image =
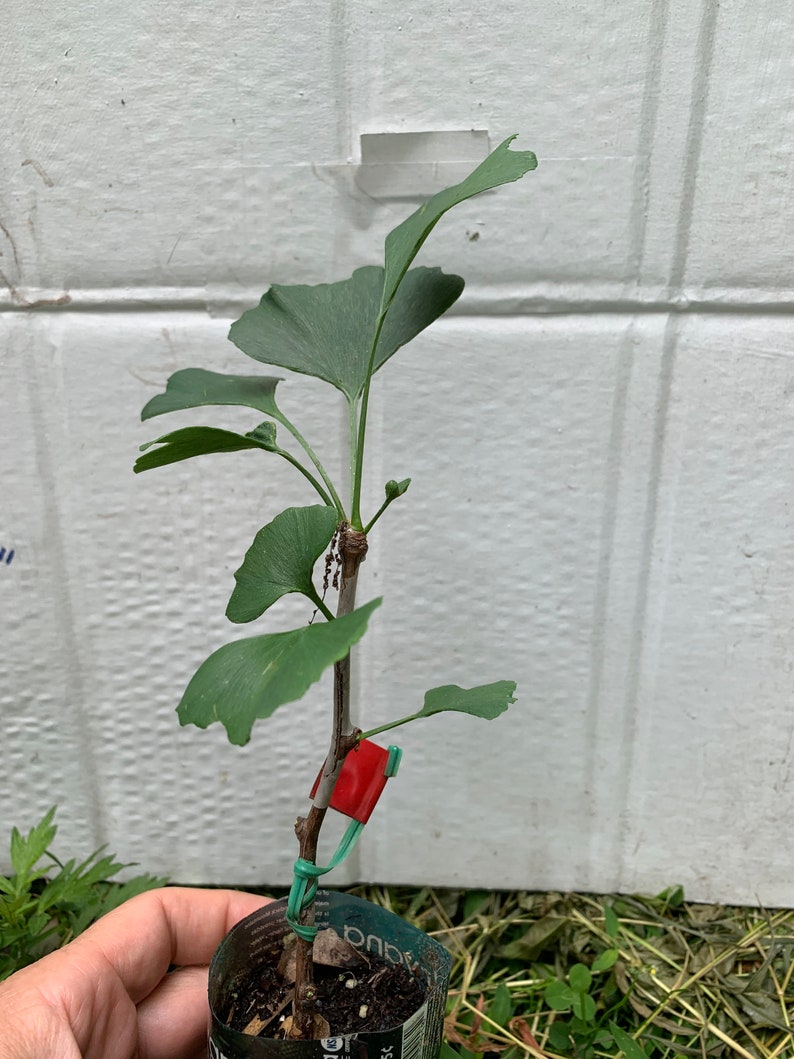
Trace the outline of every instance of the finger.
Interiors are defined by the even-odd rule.
[[[201,1054],[206,1055],[208,1018],[207,1001],[207,968],[192,967],[172,971],[138,1007],[138,1043],[140,1059],[173,1059]]]
[[[108,914],[72,943],[75,949],[100,954],[117,973],[133,1002],[137,1004],[154,989],[172,965],[196,966],[207,965],[221,940],[234,924],[271,899],[235,891],[169,887],[140,894]]]

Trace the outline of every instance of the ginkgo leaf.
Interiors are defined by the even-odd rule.
[[[235,576],[237,584],[230,598],[226,613],[231,622],[242,623],[254,620],[285,594],[296,592],[304,594],[314,602],[319,602],[311,579],[314,564],[329,544],[340,519],[335,508],[321,505],[286,509],[258,532]]]
[[[273,426],[267,423],[248,434],[244,435],[214,427],[200,426],[182,428],[141,446],[145,453],[136,460],[133,468],[136,473],[188,459],[200,455],[254,449],[275,450],[275,429],[267,430]]]
[[[427,717],[445,711],[461,712],[487,719],[494,719],[506,710],[515,701],[514,694],[517,685],[511,681],[500,681],[468,689],[464,689],[456,685],[445,685],[426,692],[423,707],[414,717]]]
[[[459,712],[491,720],[503,713],[515,700],[516,683],[511,681],[500,681],[468,689],[464,689],[456,685],[445,685],[426,692],[423,707],[417,712],[365,732],[359,738],[370,738],[375,735],[395,728],[415,720],[448,711]]]
[[[166,385],[166,391],[152,398],[144,407],[141,414],[143,420],[162,414],[178,410],[209,405],[235,405],[251,407],[272,416],[279,415],[274,396],[276,387],[281,379],[273,377],[230,375],[194,368],[177,371],[170,377]]]
[[[194,724],[203,729],[217,720],[225,727],[230,742],[243,746],[249,741],[253,724],[258,719],[269,717],[279,706],[299,699],[327,668],[343,658],[364,633],[370,616],[382,601],[378,598],[346,615],[327,622],[320,622],[287,632],[258,636],[229,643],[213,653],[199,668],[191,680],[177,709],[180,724]]]
[[[387,235],[385,246],[385,276],[381,308],[388,309],[395,294],[402,285],[408,268],[440,217],[452,207],[473,196],[520,178],[537,167],[537,159],[533,152],[509,151],[509,144],[517,137],[513,135],[500,144],[465,180],[436,194]]]
[[[230,329],[229,339],[253,359],[320,378],[334,385],[352,401],[357,398],[365,384],[384,281],[384,269],[366,265],[356,270],[349,279],[330,284],[281,286],[274,284],[265,294],[257,307],[246,312]],[[386,360],[447,310],[461,294],[464,284],[460,277],[445,274],[438,268],[420,267],[406,274],[399,293],[395,298],[379,338],[373,371],[377,370]]]

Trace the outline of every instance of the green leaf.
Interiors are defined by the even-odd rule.
[[[117,862],[114,855],[102,855],[104,847],[101,847],[78,866],[74,873],[82,885],[90,887],[109,878],[124,868],[132,866],[129,864]]]
[[[234,432],[207,426],[194,426],[180,429],[141,446],[141,450],[148,450],[135,461],[134,468],[136,473],[206,454],[237,451],[248,449],[264,449],[272,451],[272,446],[269,442],[270,436],[266,431],[260,433],[254,431],[246,435],[241,435]],[[154,449],[155,444],[163,447]]]
[[[506,710],[510,704],[514,703],[515,682],[507,681],[500,681],[466,690],[456,685],[446,685],[426,691],[423,707],[414,717],[427,717],[446,711],[461,712],[487,719],[494,719]]]
[[[265,420],[251,431],[246,433],[245,437],[249,438],[268,451],[280,451],[276,440],[277,436],[277,429],[274,423]]]
[[[436,194],[387,235],[385,246],[385,278],[381,307],[382,311],[387,309],[395,295],[408,268],[440,217],[452,207],[475,195],[520,178],[538,166],[536,156],[531,152],[509,151],[509,144],[515,139],[515,135],[505,140],[462,182]]]
[[[612,1034],[607,1030],[603,1028],[599,1028],[595,1032],[592,1038],[593,1045],[604,1048],[611,1046],[614,1042]]]
[[[611,969],[617,961],[619,957],[619,952],[615,949],[608,949],[601,953],[593,962],[591,966],[591,971],[597,973]]]
[[[460,1059],[459,1052],[454,1049],[448,1042],[444,1041],[443,1040],[437,1059]]]
[[[616,1043],[623,1053],[624,1059],[648,1059],[647,1054],[633,1038],[615,1023],[611,1021],[610,1029]]]
[[[620,923],[617,915],[611,905],[604,904],[603,908],[604,912],[605,927],[605,931],[610,938],[615,939],[618,935],[620,928]]]
[[[468,920],[485,907],[491,896],[491,891],[476,890],[464,891],[463,906],[463,917],[464,921]]]
[[[578,963],[570,967],[569,976],[569,983],[574,990],[580,992],[588,992],[592,983],[592,976],[589,969],[584,964]]]
[[[580,992],[576,992],[573,999],[571,1009],[575,1017],[585,1023],[594,1022],[596,1013],[596,1005],[594,1000],[588,993]]]
[[[562,931],[567,921],[563,917],[556,915],[545,915],[531,924],[527,931],[519,938],[504,945],[500,950],[500,954],[503,958],[531,962],[537,959],[541,952],[550,948],[557,937]]]
[[[563,1012],[571,1010],[573,1004],[575,999],[575,995],[571,988],[563,982],[559,981],[553,981],[545,989],[545,999],[548,1006],[553,1010]]]
[[[668,908],[678,908],[684,903],[685,897],[684,888],[680,885],[665,888],[657,897],[657,901],[661,903],[665,912]]]
[[[512,1016],[514,1011],[514,1006],[510,992],[504,983],[499,983],[496,990],[493,998],[487,1010],[488,1017],[501,1027],[505,1027]]]
[[[25,839],[15,826],[12,830],[10,848],[11,861],[14,873],[22,878],[26,879],[36,864],[45,853],[52,842],[57,832],[57,826],[52,823],[56,810],[53,806],[40,822],[30,830]]]
[[[330,284],[271,286],[257,307],[246,312],[230,328],[229,339],[252,359],[320,378],[340,389],[351,402],[358,397],[366,381],[373,337],[383,289],[384,269],[366,265],[356,270],[349,279]],[[393,304],[379,338],[373,371],[378,370],[396,351],[428,326],[452,305],[463,290],[463,280],[438,269],[421,267],[413,270],[407,275]]]
[[[574,1040],[574,1037],[569,1025],[566,1021],[558,1019],[548,1027],[548,1045],[561,1053],[563,1053],[570,1048]]]
[[[239,745],[247,744],[255,720],[270,716],[278,706],[299,699],[328,666],[342,659],[366,631],[368,619],[382,600],[376,599],[349,614],[329,622],[307,626],[289,632],[264,635],[233,642],[214,652],[199,668],[191,680],[177,709],[181,725],[192,723],[203,729],[217,720],[225,726],[230,742]]]
[[[191,368],[178,371],[168,379],[165,393],[155,396],[144,407],[141,414],[143,420],[172,411],[209,405],[235,405],[251,407],[274,417],[279,414],[274,397],[276,387],[280,379],[271,377],[228,375],[201,369]]]
[[[338,515],[335,508],[317,505],[312,507],[290,508],[280,514],[258,532],[241,565],[234,575],[237,583],[229,601],[226,613],[230,621],[240,624],[254,620],[285,594],[297,592],[316,602],[317,596],[312,580],[312,573],[315,562],[328,546],[338,525]]]

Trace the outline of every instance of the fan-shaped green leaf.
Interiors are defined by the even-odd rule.
[[[368,619],[382,600],[376,599],[349,614],[329,622],[317,623],[284,633],[269,634],[241,640],[226,645],[215,652],[201,665],[191,680],[177,709],[180,724],[194,724],[203,729],[217,720],[225,726],[230,743],[245,745],[249,740],[253,724],[257,719],[269,717],[280,705],[299,699],[329,666],[342,659],[366,631]]]
[[[279,378],[256,376],[228,375],[202,369],[190,368],[176,372],[168,380],[165,393],[155,396],[144,407],[141,414],[143,420],[168,412],[207,405],[234,405],[249,406],[274,417],[278,412],[274,397]]]
[[[172,432],[142,446],[145,453],[136,460],[134,467],[135,473],[188,459],[199,455],[259,448],[274,452],[275,442],[275,430],[266,430],[272,424],[263,424],[264,430],[258,429],[248,434],[241,435],[231,431],[205,426],[188,427]],[[151,448],[157,445],[161,448]]]
[[[349,279],[330,284],[281,286],[273,285],[265,294],[257,307],[246,312],[230,329],[229,339],[253,359],[320,378],[340,389],[351,401],[356,399],[365,384],[376,321],[383,291],[384,269],[367,265],[356,270]],[[451,306],[463,290],[463,280],[456,276],[444,274],[440,269],[421,267],[408,272],[388,315],[378,343],[374,371]]]
[[[531,152],[509,151],[509,145],[515,138],[515,134],[503,142],[462,182],[436,194],[387,235],[385,247],[385,280],[383,290],[382,309],[387,309],[412,261],[441,216],[452,207],[477,194],[518,179],[537,167],[537,157]]]
[[[283,595],[294,592],[302,593],[316,603],[317,597],[312,580],[312,573],[315,562],[327,547],[338,525],[338,515],[334,507],[316,506],[286,509],[258,532],[235,576],[236,586],[231,596],[226,613],[230,621],[237,623],[249,622],[258,617]]]
[[[448,685],[439,687],[426,692],[423,708],[415,715],[416,718],[431,716],[440,712],[449,711],[461,712],[488,719],[493,719],[505,711],[509,705],[515,702],[514,693],[516,689],[515,681],[500,681],[470,689],[464,689],[456,685]]]

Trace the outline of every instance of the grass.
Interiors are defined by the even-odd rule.
[[[749,1059],[794,1059],[794,912],[688,904],[677,887],[654,898],[609,896],[416,890],[363,887],[355,892],[405,917],[446,944],[454,958],[446,1033],[448,1059],[453,1050],[464,1059],[497,1053],[504,1059],[598,1059],[608,1057],[668,1059],[730,1057]]]
[[[794,1059],[794,911],[699,905],[686,902],[679,887],[653,897],[366,887],[354,892],[402,916],[441,941],[454,956],[442,1059],[717,1059]],[[17,874],[0,880],[0,978],[73,935],[130,893],[164,881],[142,877],[122,886],[103,881],[119,867],[112,858],[94,854],[81,864],[59,862],[48,850],[56,832],[52,812],[25,837],[12,833],[12,856]]]

